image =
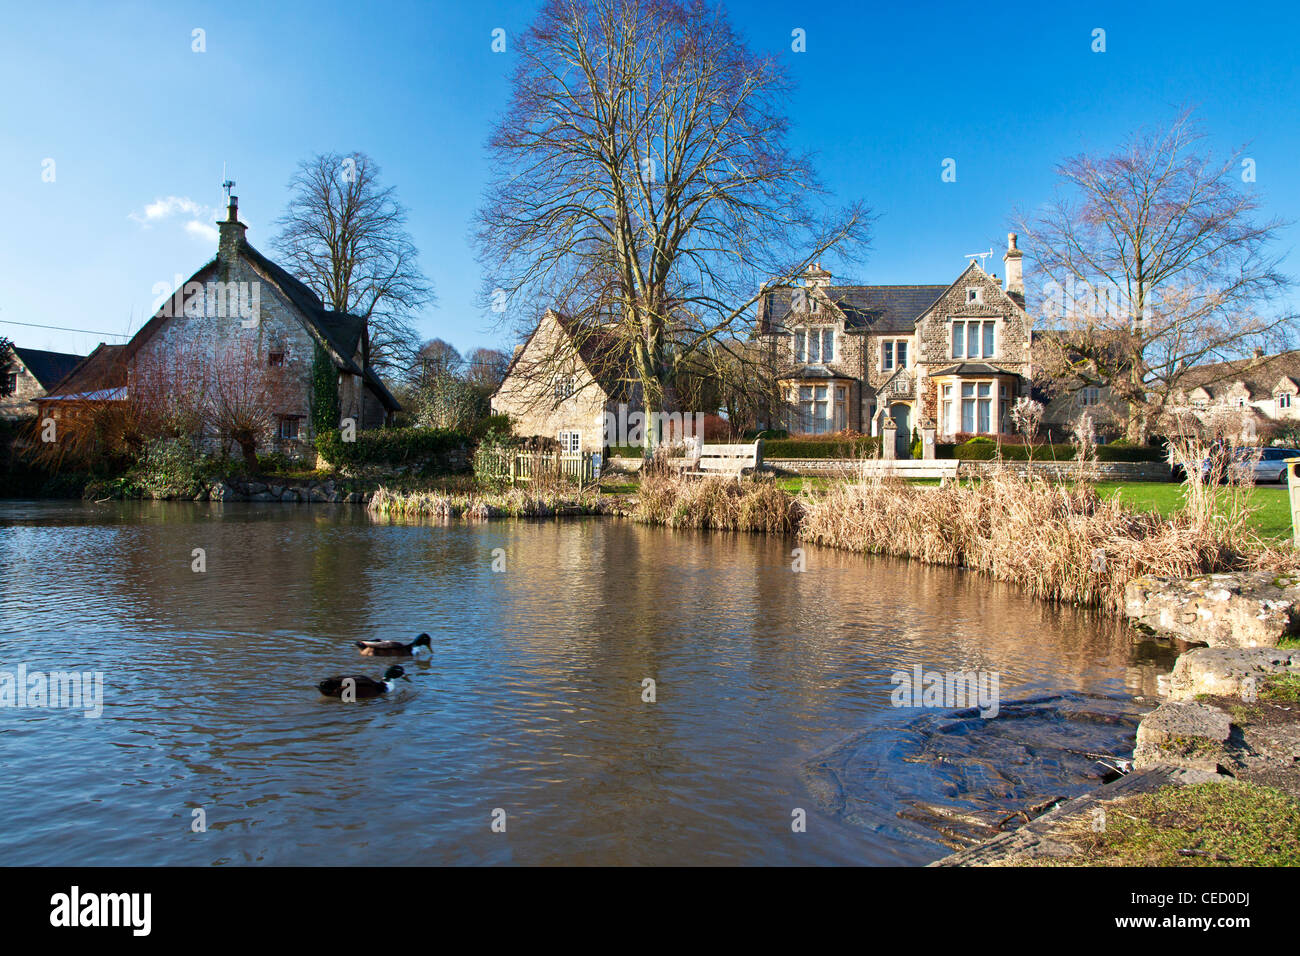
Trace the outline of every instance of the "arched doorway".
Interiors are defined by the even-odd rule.
[[[904,403],[895,403],[890,408],[890,414],[896,426],[895,443],[895,458],[900,459],[907,459],[911,457],[911,435],[910,406]]]

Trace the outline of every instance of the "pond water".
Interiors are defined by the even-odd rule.
[[[1131,644],[1128,634],[1081,610],[1050,605],[974,574],[806,547],[806,571],[793,573],[790,539],[671,531],[615,520],[387,523],[350,506],[0,501],[0,672],[102,671],[103,711],[96,719],[68,709],[0,706],[0,864],[723,864],[924,864],[959,844],[937,819],[1001,816],[1056,790],[1084,788],[1092,749],[1109,753],[1131,745],[1133,696],[1151,693],[1173,657]],[[924,669],[996,672],[1003,701],[1043,697],[1067,704],[1043,721],[971,720],[891,705],[891,673]],[[389,661],[358,656],[355,638],[410,638],[429,632],[435,648],[388,697],[351,703],[323,698],[313,685],[332,674],[381,674]],[[194,571],[194,548],[204,549],[206,571]],[[644,679],[654,680],[655,701],[643,701]],[[799,809],[807,816],[804,833],[791,828]]]

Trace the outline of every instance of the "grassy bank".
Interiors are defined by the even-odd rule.
[[[527,488],[516,488],[495,492],[427,490],[402,491],[380,485],[370,500],[369,509],[372,513],[385,516],[450,518],[545,517],[560,515],[588,515],[605,513],[606,505],[597,488],[535,491]]]
[[[1104,804],[1105,829],[1096,833],[1093,818],[1075,820],[1069,829],[1051,834],[1053,839],[1070,843],[1078,852],[1059,861],[1042,857],[1024,861],[1032,865],[1141,866],[1300,866],[1300,804],[1280,790],[1252,783],[1223,781],[1168,788]]]
[[[1153,575],[1181,577],[1251,566],[1263,558],[1274,563],[1295,561],[1291,555],[1267,552],[1239,500],[1218,510],[1209,502],[1164,513],[1152,507],[1133,511],[1122,494],[1102,494],[1086,483],[1060,484],[1006,470],[977,480],[927,487],[879,477],[858,482],[827,482],[794,496],[771,480],[738,482],[724,478],[696,480],[670,476],[649,476],[641,485],[635,516],[640,521],[671,526],[796,533],[804,540],[849,551],[905,557],[927,563],[969,568],[1021,586],[1038,597],[1120,610],[1126,584],[1135,577]]]

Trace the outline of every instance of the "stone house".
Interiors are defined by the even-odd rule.
[[[37,411],[36,401],[44,396],[74,369],[86,357],[74,354],[26,348],[14,345],[5,364],[0,370],[5,386],[0,392],[0,419],[13,420],[34,416]]]
[[[1217,411],[1238,410],[1249,413],[1249,420],[1262,424],[1300,424],[1300,350],[1291,350],[1269,355],[1258,348],[1251,358],[1200,365],[1186,373],[1179,389],[1169,397],[1173,409],[1189,410],[1205,421]]]
[[[124,347],[101,346],[40,404],[57,416],[59,404],[123,399],[148,368],[170,369],[188,363],[220,367],[224,358],[228,368],[252,378],[274,368],[275,434],[264,436],[264,446],[295,457],[311,450],[312,367],[317,346],[323,349],[336,370],[341,419],[353,418],[359,428],[377,427],[389,422],[400,407],[369,363],[369,331],[364,318],[331,311],[306,285],[252,247],[245,238],[246,226],[238,220],[237,197],[231,197],[226,220],[220,222],[217,255],[180,286]],[[212,445],[218,436],[201,434],[200,441]]]
[[[606,413],[628,415],[627,408],[636,408],[635,388],[630,388],[620,370],[621,349],[616,337],[602,329],[585,326],[548,308],[526,341],[516,349],[503,379],[490,400],[493,414],[508,414],[515,434],[528,437],[539,436],[556,439],[564,452],[601,452],[605,444]]]
[[[996,435],[1014,432],[1009,411],[1017,398],[1030,392],[1032,320],[1025,310],[1021,253],[1011,233],[1005,255],[1007,286],[972,260],[957,278],[945,285],[835,285],[831,274],[816,265],[804,275],[803,285],[769,288],[759,299],[756,336],[766,346],[786,403],[783,424],[793,433],[830,433],[849,430],[880,436],[887,417],[895,425],[896,456],[909,457],[913,430],[934,429],[937,441],[951,441],[958,435]]]

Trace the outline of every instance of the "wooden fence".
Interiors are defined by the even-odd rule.
[[[569,453],[528,451],[513,452],[507,451],[488,457],[487,476],[508,481],[512,484],[531,481],[539,477],[567,477],[582,485],[598,481],[600,476],[600,455],[590,452]]]

